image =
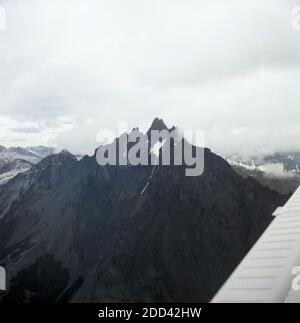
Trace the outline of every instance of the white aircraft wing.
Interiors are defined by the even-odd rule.
[[[278,208],[273,215],[276,217],[231,276],[213,299],[211,303],[227,303],[238,302],[245,303],[300,302],[300,290],[298,291],[294,284],[298,274],[298,283],[300,286],[300,199],[300,186],[284,207]]]

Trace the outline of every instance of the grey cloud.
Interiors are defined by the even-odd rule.
[[[86,1],[70,0],[26,0],[3,1],[7,11],[8,28],[6,32],[0,34],[0,117],[4,118],[0,130],[0,141],[23,140],[14,129],[35,128],[37,123],[43,134],[27,132],[27,146],[40,141],[78,152],[92,152],[97,144],[95,140],[98,129],[117,127],[118,121],[128,121],[131,126],[147,127],[155,116],[162,116],[170,126],[174,124],[187,129],[205,129],[207,144],[217,151],[268,150],[297,149],[298,145],[300,115],[298,106],[300,78],[300,34],[291,28],[291,9],[298,1],[291,0],[254,0],[250,1],[192,0],[127,0],[90,0]]]
[[[11,128],[10,130],[14,132],[23,133],[40,133],[41,131],[41,129],[37,128]]]

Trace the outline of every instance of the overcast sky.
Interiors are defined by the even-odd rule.
[[[184,129],[201,129],[205,131],[206,145],[221,153],[249,153],[299,149],[300,126],[300,32],[292,28],[292,10],[300,1],[285,0],[87,0],[0,0],[0,4],[6,9],[7,29],[0,32],[0,144],[6,146],[46,144],[68,149],[75,153],[91,153],[97,145],[96,140],[97,131],[106,128],[116,128],[119,121],[128,121],[130,127],[138,126],[145,130],[155,116],[162,117],[169,126],[176,125]]]

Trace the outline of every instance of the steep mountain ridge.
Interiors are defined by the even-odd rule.
[[[98,166],[95,157],[86,156],[79,161],[67,151],[47,157],[29,171],[16,177],[0,188],[0,264],[6,268],[9,278],[7,292],[1,300],[5,302],[142,302],[208,302],[273,218],[271,213],[286,201],[286,197],[262,186],[252,178],[244,179],[234,172],[225,160],[205,148],[205,173],[200,177],[186,177],[184,166]]]

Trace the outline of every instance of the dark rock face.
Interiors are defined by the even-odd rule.
[[[286,201],[286,197],[262,186],[253,179],[244,179],[235,173],[226,161],[205,149],[205,173],[199,177],[186,177],[184,166],[114,166],[99,167],[94,157],[84,157],[80,162],[67,152],[47,157],[25,174],[21,174],[0,188],[0,265],[5,267],[9,278],[9,288],[2,301],[9,302],[207,302],[211,299],[272,219],[272,212]]]
[[[62,291],[66,288],[68,281],[68,272],[66,269],[62,269],[61,262],[55,261],[53,255],[47,254],[40,258],[32,265],[19,271],[17,276],[12,279],[10,290],[3,298],[3,302],[10,303],[50,303],[56,301]]]

